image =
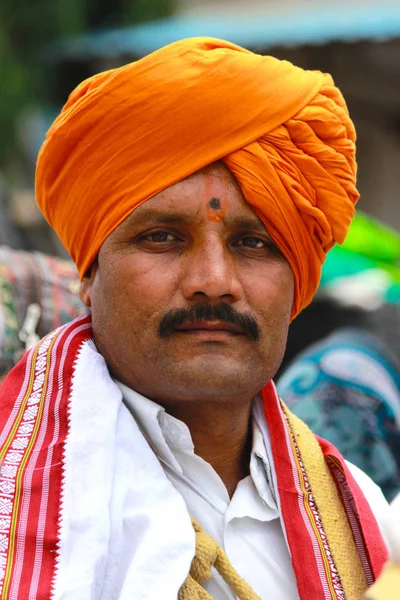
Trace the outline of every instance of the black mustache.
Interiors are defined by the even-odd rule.
[[[260,329],[256,319],[247,313],[240,314],[227,303],[220,303],[215,305],[205,304],[196,304],[189,308],[174,309],[165,314],[159,326],[159,333],[160,337],[164,338],[173,334],[177,328],[187,322],[213,321],[218,320],[241,328],[250,339],[257,341],[260,336]]]

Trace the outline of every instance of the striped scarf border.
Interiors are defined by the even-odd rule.
[[[337,482],[337,487],[343,502],[356,545],[366,577],[368,588],[374,583],[374,576],[369,559],[364,537],[363,537],[359,520],[357,516],[357,510],[343,470],[342,466],[336,457],[332,456],[328,456],[327,459],[330,469]]]
[[[60,510],[64,444],[68,431],[68,403],[73,362],[79,345],[90,336],[90,319],[86,316],[51,333],[26,355],[18,368],[25,370],[22,386],[2,432],[0,456],[0,595],[2,600],[14,598],[50,598],[57,559],[58,525]],[[12,372],[1,389],[0,400],[6,400],[13,382]]]
[[[328,542],[306,473],[295,438],[287,417],[280,406],[281,415],[284,420],[287,431],[287,439],[290,458],[295,476],[294,478],[298,494],[298,501],[301,515],[311,538],[314,551],[315,560],[326,600],[345,600],[345,596],[338,571],[335,565],[329,546]]]
[[[312,583],[312,588],[307,588],[306,594],[301,592],[304,581],[297,580],[301,599],[306,598],[311,598],[314,593],[323,594],[324,600],[346,600],[341,583],[339,574],[334,562],[318,510],[312,494],[305,469],[301,459],[300,452],[288,419],[275,392],[275,398],[271,398],[271,393],[268,398],[268,412],[271,416],[272,402],[274,402],[273,409],[275,419],[279,419],[281,432],[286,440],[286,453],[285,462],[290,464],[290,471],[292,475],[291,483],[296,492],[296,500],[297,508],[295,517],[293,513],[289,517],[294,527],[294,535],[299,534],[301,531],[308,536],[312,549],[308,554],[308,572],[306,576],[308,580],[308,584]],[[297,550],[293,551],[293,543],[291,547],[292,557],[298,559]],[[288,520],[283,513],[285,527]],[[313,555],[313,565],[309,564]],[[299,577],[295,567],[296,577]],[[281,443],[280,454],[283,450]],[[300,530],[300,518],[302,525]]]

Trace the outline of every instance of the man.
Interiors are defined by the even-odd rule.
[[[94,77],[77,87],[49,132],[37,165],[37,202],[76,263],[81,276],[81,298],[92,314],[51,333],[16,366],[1,388],[2,496],[2,598],[123,599],[318,599],[361,598],[381,569],[388,553],[377,522],[387,506],[379,490],[363,474],[347,464],[332,446],[317,438],[279,402],[272,380],[284,351],[289,322],[313,298],[325,254],[336,241],[343,241],[358,195],[355,187],[354,130],[343,99],[328,75],[300,70],[288,63],[257,55],[226,42],[201,38],[175,43],[133,64]]]

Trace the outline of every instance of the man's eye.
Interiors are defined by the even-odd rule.
[[[266,246],[266,242],[263,240],[259,238],[251,236],[247,236],[249,237],[244,237],[239,240],[237,244],[247,248],[260,249],[264,248]]]
[[[177,238],[171,234],[167,232],[161,231],[157,232],[154,232],[145,236],[145,239],[152,242],[160,243],[173,241]]]

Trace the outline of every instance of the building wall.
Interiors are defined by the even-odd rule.
[[[176,12],[183,14],[213,14],[220,15],[224,13],[249,14],[256,12],[277,11],[281,13],[286,10],[289,14],[292,9],[300,10],[307,9],[312,9],[317,6],[320,8],[321,4],[324,0],[175,0],[176,4]],[[350,5],[366,7],[367,5],[376,6],[378,0],[330,0],[336,7],[344,4],[347,8]],[[396,4],[397,0],[381,0],[386,4]]]

